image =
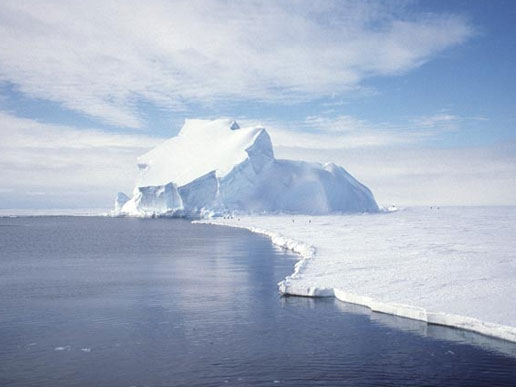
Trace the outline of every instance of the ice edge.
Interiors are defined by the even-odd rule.
[[[364,306],[375,312],[384,313],[425,322],[431,324],[457,328],[508,341],[516,342],[516,327],[487,322],[475,318],[440,312],[432,312],[420,307],[394,303],[386,303],[375,300],[369,297],[356,295],[337,288],[297,287],[290,283],[290,279],[299,278],[308,262],[316,256],[316,248],[303,242],[294,240],[277,233],[255,227],[210,220],[198,220],[191,223],[206,224],[245,229],[269,237],[274,245],[287,249],[296,253],[301,257],[295,265],[293,273],[278,284],[280,293],[287,295],[309,297],[334,297],[343,302]]]

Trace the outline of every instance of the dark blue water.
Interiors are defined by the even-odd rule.
[[[269,240],[246,231],[205,225],[193,225],[183,220],[41,217],[39,218],[0,218],[0,386],[116,386],[321,385],[516,385],[516,345],[460,331],[374,313],[329,299],[283,298],[278,295],[276,283],[292,271],[295,257],[272,247]]]

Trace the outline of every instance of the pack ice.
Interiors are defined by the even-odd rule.
[[[377,212],[378,207],[371,191],[340,167],[332,163],[324,164],[275,159],[270,136],[264,127],[241,127],[234,121],[225,119],[205,120],[187,119],[178,135],[166,141],[138,158],[139,177],[131,199],[121,192],[116,196],[115,214],[138,216],[168,215],[175,216],[207,216],[231,212],[254,213],[272,213],[281,212],[307,214],[326,214],[334,212]]]

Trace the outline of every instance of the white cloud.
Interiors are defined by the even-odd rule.
[[[15,117],[4,112],[0,112],[0,192],[0,208],[36,206],[51,207],[92,207],[109,206],[116,192],[122,189],[131,190],[135,180],[137,170],[135,164],[135,158],[163,140],[143,135],[113,134],[91,129],[80,129],[59,125],[44,124],[33,120]]]
[[[414,132],[410,134],[393,130],[377,130],[369,129],[361,131],[359,130],[347,133],[338,133],[330,131],[303,132],[272,125],[267,127],[271,135],[273,144],[277,146],[295,147],[307,149],[346,149],[388,147],[418,143],[425,133]]]
[[[386,205],[393,203],[403,205],[516,205],[516,153],[514,144],[499,144],[490,146],[446,149],[397,147],[389,148],[325,149],[311,149],[291,147],[278,147],[276,151],[277,157],[302,159],[320,162],[332,161],[344,166],[347,170],[372,189],[379,203]]]
[[[376,123],[348,115],[330,116],[309,116],[301,121],[286,122],[272,121],[240,120],[243,125],[264,125],[271,135],[272,142],[276,146],[291,147],[311,149],[346,149],[369,148],[383,148],[399,146],[418,145],[442,133],[433,126],[419,123],[420,119],[408,120],[401,124]]]
[[[434,132],[447,131],[454,131],[459,130],[464,123],[468,121],[488,121],[487,118],[479,116],[471,117],[465,117],[452,114],[446,111],[442,111],[433,115],[417,117],[412,120],[413,124],[418,127],[426,129],[434,130]]]
[[[75,1],[3,1],[0,7],[0,79],[14,84],[17,89],[30,96],[55,101],[66,107],[120,126],[137,127],[141,125],[138,113],[138,102],[145,101],[170,109],[181,110],[189,103],[208,103],[246,99],[287,103],[292,101],[342,93],[359,88],[362,80],[374,76],[396,75],[411,70],[429,60],[443,50],[463,42],[472,35],[472,28],[460,17],[448,15],[416,15],[398,2],[327,1],[323,2],[293,1],[234,2],[220,1]]]
[[[337,149],[388,148],[404,146],[425,146],[431,141],[439,140],[445,135],[452,131],[457,132],[467,130],[473,121],[478,122],[487,122],[486,118],[480,116],[472,117],[461,116],[447,111],[441,111],[434,114],[411,118],[401,119],[396,123],[388,122],[375,122],[348,115],[327,115],[309,116],[302,120],[296,121],[255,120],[251,119],[238,120],[245,126],[264,125],[271,135],[272,143],[276,146],[326,150]]]

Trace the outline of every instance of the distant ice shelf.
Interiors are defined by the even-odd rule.
[[[358,181],[343,168],[332,163],[323,164],[300,161],[276,159],[268,132],[262,127],[241,128],[234,120],[220,119],[211,121],[205,120],[187,120],[178,135],[170,139],[138,158],[139,177],[131,198],[123,193],[116,195],[114,215],[145,216],[212,216],[231,212],[248,213],[272,213],[325,214],[336,212],[378,212],[379,208],[370,190]]]
[[[516,207],[468,207],[442,208],[412,208],[375,214],[328,216],[245,216],[201,221],[221,225],[244,228],[269,236],[274,244],[297,252],[300,256],[293,273],[279,284],[280,291],[285,294],[316,297],[334,296],[341,301],[367,306],[372,310],[441,325],[455,327],[506,340],[516,342],[516,240]]]

